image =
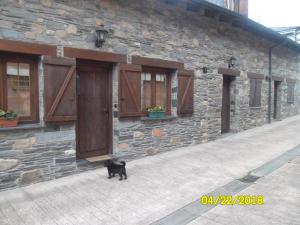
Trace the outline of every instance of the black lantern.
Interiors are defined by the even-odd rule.
[[[96,33],[97,37],[95,44],[97,48],[103,47],[102,46],[103,44],[106,40],[108,34],[108,30],[105,29],[103,25],[100,26],[100,27],[96,29]]]
[[[229,61],[228,68],[233,68],[237,63],[237,59],[233,56],[232,56]]]
[[[204,74],[208,73],[208,67],[204,67],[206,66],[198,68],[203,70],[202,71]]]

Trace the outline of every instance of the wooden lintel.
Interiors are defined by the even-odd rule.
[[[278,81],[282,82],[284,79],[284,77],[280,76],[272,75],[272,80],[277,81]]]
[[[263,74],[249,72],[248,71],[247,76],[248,78],[253,79],[264,79],[265,77],[265,75]]]
[[[127,61],[127,56],[122,54],[118,54],[114,53],[97,51],[93,50],[85,49],[73,48],[69,47],[65,47],[64,50],[64,56],[67,57],[82,59],[86,59],[98,61],[107,62],[122,63],[126,63]]]
[[[156,67],[170,69],[182,69],[184,68],[184,64],[180,62],[174,61],[164,60],[153,58],[149,58],[138,56],[132,56],[132,64],[141,65],[143,66]]]
[[[57,47],[53,45],[42,44],[26,42],[11,40],[0,39],[0,51],[13,52],[18,53],[22,53],[36,55],[41,55],[56,56],[57,52]]]
[[[240,71],[238,70],[226,68],[219,67],[221,68],[218,68],[218,73],[220,74],[234,76],[240,76]]]
[[[288,78],[287,76],[286,81],[288,83],[296,83],[297,80],[296,79]]]

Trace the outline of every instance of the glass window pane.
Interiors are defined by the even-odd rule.
[[[19,75],[22,76],[29,76],[30,66],[29,64],[20,63],[19,66]]]
[[[161,74],[156,74],[156,81],[159,81],[164,82],[165,80],[165,75]]]
[[[142,73],[142,79],[146,81],[151,81],[151,74],[149,73]]]
[[[142,104],[143,110],[145,110],[150,107],[151,107],[151,81],[145,80],[147,81],[143,81],[143,93]]]
[[[162,74],[157,74],[156,77],[156,104],[157,106],[161,106],[165,108],[166,108],[167,98],[166,78],[166,75]]]
[[[30,116],[30,80],[29,65],[27,64],[21,64],[19,65],[16,63],[7,63],[7,99],[8,109],[16,112],[21,116]],[[23,74],[22,76],[18,75],[18,65],[20,69],[21,70],[22,70],[21,74]]]
[[[6,70],[8,75],[18,75],[18,63],[15,63],[9,62],[8,61]]]
[[[142,97],[141,101],[142,105],[142,109],[144,112],[147,108],[151,107],[151,74],[149,73],[142,73]]]

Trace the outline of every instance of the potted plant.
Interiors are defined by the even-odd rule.
[[[19,118],[17,113],[11,110],[5,111],[0,109],[0,128],[14,127],[17,126]]]
[[[150,118],[161,118],[165,117],[165,108],[161,106],[154,106],[156,107],[151,107],[147,108],[148,116]]]

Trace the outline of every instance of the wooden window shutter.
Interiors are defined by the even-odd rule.
[[[251,107],[255,107],[256,103],[256,79],[250,79],[250,99],[249,106]]]
[[[141,73],[142,69],[140,65],[122,64],[120,65],[119,78],[119,117],[128,117],[141,116],[142,112],[141,111]]]
[[[263,80],[259,79],[254,80],[256,81],[256,85],[255,96],[255,101],[256,105],[254,106],[259,107],[261,106],[261,99],[262,85],[262,81]]]
[[[295,83],[290,82],[286,84],[288,85],[287,88],[288,86],[287,91],[287,102],[290,103],[294,103],[294,97],[295,87]]]
[[[194,108],[194,72],[192,71],[182,70],[184,71],[179,71],[178,80],[178,97],[177,95],[178,100],[177,111],[178,115],[186,115],[193,114]]]
[[[250,95],[249,106],[252,107],[260,107],[261,105],[261,101],[262,83],[262,79],[250,79]]]
[[[295,83],[293,83],[291,87],[291,100],[294,104],[295,89]]]
[[[76,95],[76,60],[71,58],[67,58],[49,57],[48,56],[43,58],[44,70],[44,89],[45,111],[45,122],[64,122],[75,121],[77,116]]]

